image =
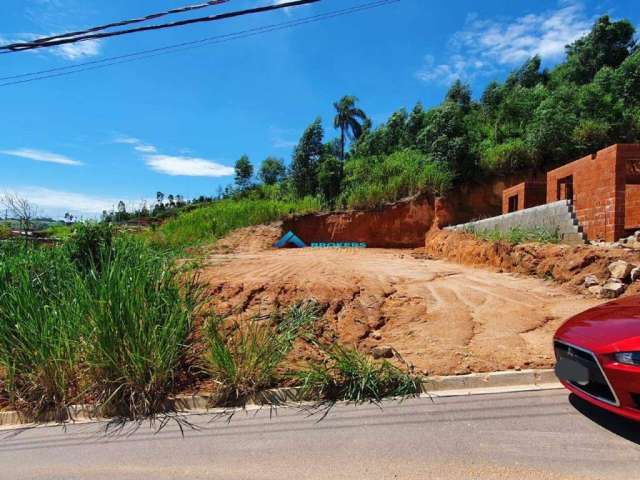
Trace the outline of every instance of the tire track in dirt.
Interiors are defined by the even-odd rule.
[[[549,367],[552,363],[551,335],[563,319],[598,303],[540,279],[490,272],[447,262],[412,258],[408,251],[365,249],[295,249],[220,255],[212,255],[201,274],[209,289],[212,309],[222,314],[246,318],[307,298],[315,298],[327,310],[315,329],[325,341],[335,340],[367,350],[379,345],[390,345],[420,370],[434,374],[450,374],[524,367]]]

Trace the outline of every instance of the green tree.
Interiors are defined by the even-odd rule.
[[[291,167],[291,178],[295,193],[300,197],[316,194],[318,189],[317,175],[318,171],[318,166],[324,152],[323,138],[324,134],[320,118],[318,117],[304,132],[299,142],[294,151],[293,160]]]
[[[539,163],[548,164],[564,162],[573,159],[577,150],[572,138],[572,134],[579,123],[576,113],[575,91],[567,86],[543,101],[534,112],[533,119],[527,130],[527,142],[530,150]]]
[[[384,154],[390,154],[402,148],[406,144],[407,128],[407,122],[408,116],[406,111],[404,108],[392,114],[385,126],[384,133],[385,131],[384,140],[385,145],[384,150]]]
[[[235,166],[235,182],[238,187],[242,189],[245,189],[250,186],[254,171],[253,166],[250,161],[247,155],[243,155],[241,158],[236,161]]]
[[[584,84],[590,82],[601,68],[607,66],[616,68],[628,57],[635,47],[634,35],[635,29],[628,20],[622,20],[612,23],[608,15],[604,15],[596,21],[590,33],[566,47],[567,55],[566,65],[561,70],[569,80],[579,84]]]
[[[527,88],[531,88],[546,81],[548,75],[546,71],[540,71],[541,63],[541,59],[537,54],[526,61],[521,67],[510,74],[506,82],[507,87],[511,87],[517,85]]]
[[[636,50],[634,54],[628,57],[620,66],[618,70],[622,90],[621,94],[624,101],[627,106],[638,106],[640,103],[640,50]]]
[[[267,157],[260,166],[259,177],[262,182],[267,185],[273,185],[283,180],[286,175],[286,168],[283,160],[273,157]]]
[[[419,101],[414,107],[406,122],[406,129],[405,142],[407,147],[414,148],[417,146],[418,136],[425,126],[426,122],[426,116],[424,108],[422,104]]]
[[[446,95],[445,100],[447,102],[451,102],[458,105],[465,113],[468,111],[471,105],[471,91],[469,86],[465,84],[459,79],[456,79],[449,89]]]
[[[318,180],[319,190],[323,198],[331,205],[333,205],[341,190],[341,185],[343,178],[343,164],[334,154],[329,147],[327,148],[320,162],[318,170]]]
[[[419,137],[418,142],[422,150],[430,156],[433,160],[447,164],[455,174],[459,175],[463,178],[470,178],[474,172],[473,160],[470,154],[469,143],[462,110],[457,103],[446,102],[431,112],[426,125]]]
[[[361,109],[356,106],[358,99],[354,96],[345,96],[338,102],[334,103],[336,114],[334,118],[334,128],[340,129],[341,159],[344,160],[345,156],[346,143],[347,139],[356,139],[360,137],[364,130],[363,125],[367,118],[366,114]]]

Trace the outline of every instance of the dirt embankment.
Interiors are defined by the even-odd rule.
[[[211,255],[200,277],[206,282],[212,311],[240,320],[267,314],[298,300],[314,298],[323,306],[324,315],[315,326],[315,335],[325,343],[339,342],[368,352],[377,346],[391,346],[419,370],[431,374],[455,374],[532,367],[550,367],[553,363],[551,335],[564,319],[600,302],[576,295],[541,279],[502,274],[443,261],[426,260],[407,251],[372,249],[314,249],[308,248]],[[290,357],[290,364],[299,364],[317,354],[310,345],[300,343]]]
[[[252,253],[259,252],[270,249],[283,235],[282,222],[276,222],[268,225],[259,225],[246,227],[235,230],[225,237],[219,240],[208,249],[210,253],[218,254],[233,253],[239,254],[244,253]]]
[[[434,229],[426,236],[425,252],[430,258],[444,259],[467,265],[486,267],[502,272],[514,272],[554,280],[559,283],[574,286],[583,285],[586,275],[595,275],[598,279],[603,280],[609,277],[608,265],[620,259],[636,265],[640,265],[640,253],[624,249],[608,249],[586,245],[574,246],[564,245],[532,244],[511,245],[505,242],[487,242],[469,234]],[[640,287],[634,283],[627,291],[627,295],[637,293]]]
[[[283,220],[283,231],[292,231],[300,238],[308,244],[314,242],[363,242],[373,248],[417,248],[423,245],[425,235],[432,225],[434,220],[434,199],[428,196],[421,196],[375,209],[296,216]]]

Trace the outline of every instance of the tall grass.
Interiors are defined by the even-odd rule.
[[[427,191],[437,194],[442,194],[451,188],[454,176],[450,169],[443,163],[432,161],[421,152],[410,150],[403,150],[385,157],[377,157],[355,158],[348,161],[345,165],[345,188],[338,200],[338,204],[350,208],[369,208]]]
[[[421,377],[413,374],[408,367],[404,370],[385,360],[378,362],[355,349],[336,344],[325,349],[326,358],[325,362],[311,362],[308,367],[294,374],[301,385],[303,398],[323,399],[329,402],[344,400],[356,403],[360,403],[368,401],[379,402],[386,397],[405,397],[417,394],[421,389]]]
[[[318,306],[313,302],[304,302],[291,307],[281,315],[267,320],[250,319],[225,328],[224,319],[216,317],[210,319],[206,326],[205,335],[208,349],[205,358],[206,370],[218,385],[214,399],[215,404],[225,406],[244,405],[255,393],[274,385],[278,369],[293,346],[295,341],[306,326],[314,322],[318,315]]]
[[[37,418],[46,413],[52,413],[61,420],[65,415],[65,409],[77,391],[78,362],[80,357],[80,337],[83,324],[82,279],[61,249],[30,249],[17,247],[11,253],[0,256],[0,366],[5,376],[5,386],[11,404],[31,417]]]
[[[181,359],[190,329],[192,312],[197,298],[195,281],[176,268],[171,257],[158,253],[139,239],[126,235],[105,243],[102,235],[95,231],[69,240],[74,243],[58,247],[29,248],[23,245],[3,245],[0,249],[0,372],[11,405],[36,419],[54,411],[58,419],[64,419],[67,406],[79,401],[89,401],[98,405],[98,413],[132,418],[142,418],[165,412],[170,406],[167,398],[174,391],[174,375]]]
[[[102,250],[101,271],[91,270],[86,281],[89,302],[86,309],[86,320],[91,332],[84,348],[84,357],[91,383],[89,387],[103,414],[135,418],[145,417],[164,411],[169,407],[168,396],[173,390],[175,370],[180,361],[191,325],[191,313],[196,297],[196,286],[193,279],[184,278],[169,259],[144,245],[141,240],[122,235],[114,241],[113,250]]]
[[[157,246],[169,248],[182,248],[216,240],[237,228],[271,222],[290,214],[299,213],[307,213],[320,210],[321,204],[318,199],[310,197],[297,200],[249,199],[230,199],[218,201],[211,204],[183,214],[167,222],[151,235],[151,242]]]

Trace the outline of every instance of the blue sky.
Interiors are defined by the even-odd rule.
[[[356,95],[374,122],[384,121],[394,110],[420,101],[427,106],[440,103],[449,83],[458,77],[470,83],[477,97],[489,80],[502,79],[529,56],[538,53],[548,67],[563,59],[564,45],[584,33],[598,15],[605,13],[640,24],[637,0],[545,1],[402,0],[379,8],[270,33],[32,83],[0,87],[0,191],[17,192],[35,201],[44,213],[60,217],[66,210],[88,218],[124,199],[130,206],[155,197],[156,190],[190,197],[213,194],[233,180],[231,166],[245,152],[256,165],[269,154],[290,160],[292,148],[304,129],[317,115],[323,118],[328,138],[336,134],[331,127],[332,103],[346,93]],[[0,78],[66,66],[302,18],[366,3],[371,0],[322,0],[319,4],[232,20],[127,36],[32,53],[24,52],[0,56]],[[0,9],[0,37],[2,43],[81,28],[194,3],[198,0],[3,0]],[[232,0],[226,5],[204,10],[205,14],[277,2],[273,0],[252,1]]]

